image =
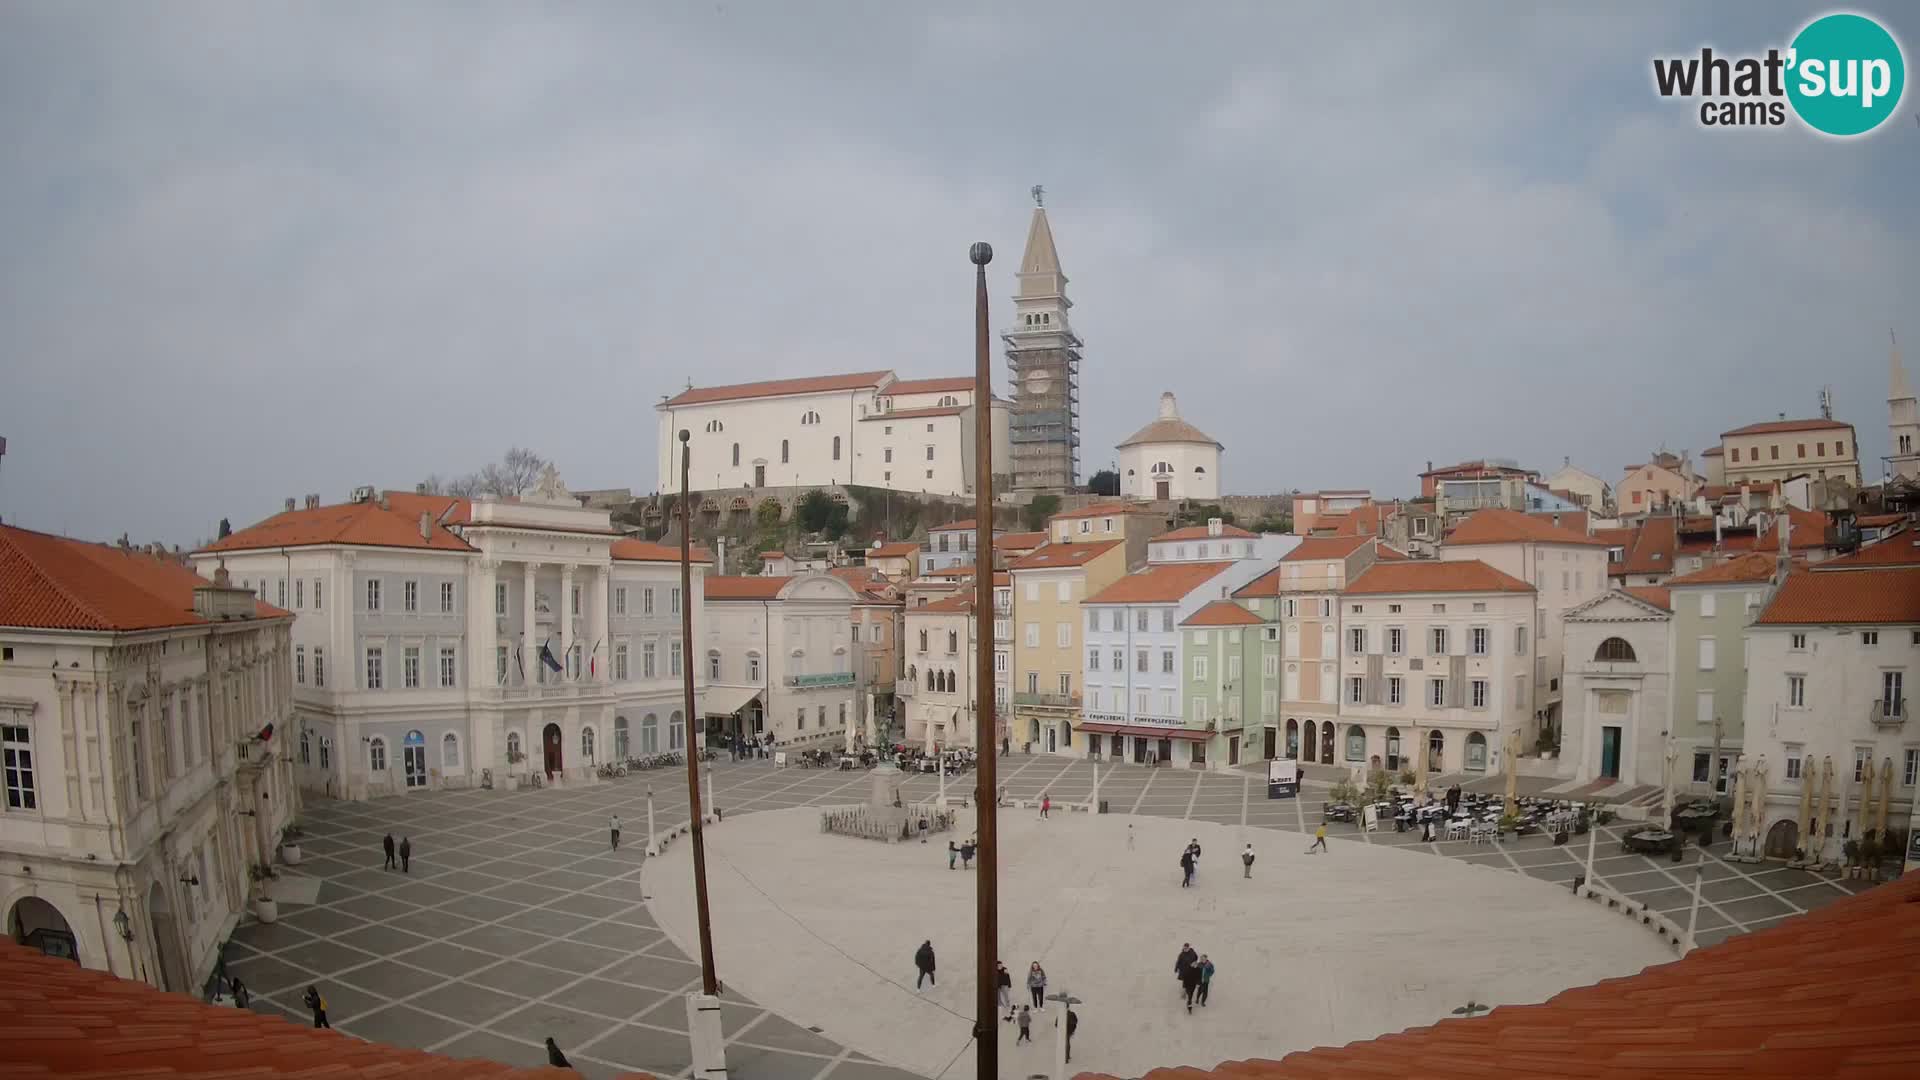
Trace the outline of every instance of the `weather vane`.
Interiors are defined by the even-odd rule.
[[[1037,207],[1043,207],[1044,203],[1043,199],[1044,193],[1044,187],[1041,185],[1034,185],[1031,189],[1031,194],[1035,202]]]

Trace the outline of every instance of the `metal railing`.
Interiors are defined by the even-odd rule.
[[[1014,704],[1041,707],[1066,708],[1078,708],[1082,699],[1080,694],[1018,692],[1014,694]]]
[[[1890,701],[1886,699],[1877,699],[1871,704],[1870,717],[1875,725],[1884,728],[1901,727],[1908,717],[1908,704],[1905,698],[1895,698]]]

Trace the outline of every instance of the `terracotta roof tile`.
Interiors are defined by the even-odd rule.
[[[1008,564],[1010,570],[1059,568],[1081,566],[1123,544],[1120,539],[1091,542],[1048,544]]]
[[[1670,612],[1672,611],[1670,592],[1667,588],[1651,586],[1626,586],[1623,591],[1634,597]]]
[[[1887,567],[1836,573],[1790,572],[1755,623],[1777,625],[1920,624],[1920,567]]]
[[[1864,546],[1855,553],[1815,564],[1814,568],[1820,572],[1892,566],[1920,566],[1920,530],[1908,528],[1887,535],[1872,543]]]
[[[1323,515],[1325,519],[1335,521],[1334,536],[1364,536],[1377,535],[1381,530],[1383,510],[1380,504],[1371,502],[1347,512],[1336,512],[1330,515]]]
[[[1376,538],[1371,536],[1349,535],[1347,536],[1307,537],[1302,539],[1301,543],[1282,557],[1281,562],[1296,562],[1331,559],[1343,559]]]
[[[1376,547],[1376,559],[1383,562],[1405,561],[1411,558],[1408,554],[1383,543]]]
[[[1844,429],[1852,430],[1853,425],[1840,421],[1816,418],[1803,420],[1781,420],[1752,424],[1721,433],[1721,437],[1819,430]]]
[[[1788,535],[1789,551],[1800,551],[1827,547],[1826,531],[1830,523],[1828,516],[1820,512],[1803,510],[1790,506],[1773,516],[1768,528],[1752,541],[1753,550],[1777,550],[1779,538],[1778,532],[1782,518],[1789,522]]]
[[[1274,597],[1278,595],[1281,570],[1275,567],[1234,591],[1230,596],[1241,599]]]
[[[972,376],[937,378],[906,380],[898,380],[888,385],[883,392],[887,395],[903,395],[934,393],[955,393],[971,391],[976,388],[976,379]]]
[[[469,524],[471,516],[471,500],[463,497],[392,490],[387,490],[382,493],[393,510],[417,519],[418,514],[423,510],[432,514],[436,520],[449,525]]]
[[[655,408],[668,408],[727,401],[875,388],[892,375],[890,371],[883,370],[848,374],[785,379],[689,389],[659,404]]]
[[[999,549],[1022,550],[1036,548],[1048,541],[1048,533],[1044,531],[1022,532],[1002,534],[994,539],[994,548]]]
[[[652,562],[664,562],[679,563],[680,551],[677,543],[671,545],[629,538],[614,540],[610,546],[611,559],[617,561]],[[693,545],[690,550],[690,562],[710,565],[713,561],[713,553],[698,545]]]
[[[931,525],[927,528],[929,532],[973,531],[977,529],[976,519],[970,518],[943,524]]]
[[[709,576],[704,581],[704,596],[706,600],[771,600],[777,598],[779,591],[794,579],[788,576]]]
[[[1525,582],[1477,560],[1455,561],[1412,560],[1403,562],[1375,563],[1346,586],[1345,593],[1352,595],[1413,593],[1520,592],[1532,593],[1535,589]]]
[[[1181,625],[1199,627],[1251,625],[1259,625],[1265,621],[1242,605],[1223,599],[1210,602],[1182,621]]]
[[[1572,545],[1605,546],[1605,542],[1583,533],[1557,526],[1540,517],[1499,508],[1490,508],[1474,512],[1456,526],[1443,540],[1446,545],[1455,546],[1528,542]]]
[[[912,610],[908,614],[928,613],[947,614],[972,612],[974,596],[972,590],[964,590]]]
[[[1718,457],[1724,455],[1724,450],[1718,446],[1714,446],[1703,450],[1700,455],[1702,457]]]
[[[126,550],[0,525],[0,626],[116,632],[209,624],[194,611],[194,590],[212,583],[180,563],[135,549]],[[256,599],[253,611],[260,618],[284,617],[287,613]]]
[[[866,556],[869,560],[877,558],[891,558],[912,557],[920,551],[920,546],[917,542],[909,541],[903,541],[884,544],[867,552]]]
[[[1170,541],[1203,540],[1213,538],[1214,534],[1210,533],[1209,526],[1201,525],[1181,528],[1153,537],[1152,542],[1157,543]],[[1233,525],[1223,523],[1218,538],[1253,539],[1256,534]]]
[[[1627,549],[1625,562],[1610,564],[1609,572],[1614,575],[1635,574],[1657,575],[1674,573],[1678,543],[1678,523],[1671,515],[1653,515],[1642,521]]]
[[[1669,588],[1699,585],[1753,583],[1767,582],[1773,578],[1778,566],[1777,557],[1757,552],[1748,552],[1704,569],[1672,578],[1666,583]]]
[[[1906,513],[1891,512],[1887,513],[1858,515],[1856,519],[1856,524],[1863,528],[1878,528],[1903,523],[1908,517]]]
[[[421,536],[419,514],[436,512],[424,502],[413,510],[384,509],[375,501],[285,511],[200,549],[209,553],[273,548],[342,545],[469,552],[476,550],[436,521],[430,521],[426,537]]]
[[[1122,577],[1082,602],[1088,604],[1131,603],[1174,603],[1231,566],[1232,562],[1173,562],[1151,564],[1145,568]]]

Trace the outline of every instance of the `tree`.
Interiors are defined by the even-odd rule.
[[[795,509],[795,517],[806,532],[817,533],[825,531],[833,517],[833,512],[836,504],[826,493],[819,489],[810,489],[799,501]],[[841,525],[844,530],[845,518],[844,509],[841,518]]]
[[[1102,469],[1091,476],[1088,483],[1088,489],[1093,494],[1107,496],[1118,496],[1120,492],[1120,475],[1112,469]]]
[[[1034,496],[1025,509],[1025,522],[1029,531],[1038,531],[1045,528],[1047,519],[1057,512],[1061,501],[1059,496],[1052,494],[1040,494]]]
[[[761,502],[755,513],[757,524],[763,529],[777,529],[781,522],[784,511],[778,500],[769,496]]]
[[[224,539],[231,535],[232,529],[230,522],[227,518],[223,517],[219,522],[217,535],[216,539]]]
[[[478,478],[479,492],[504,498],[521,495],[531,487],[549,463],[534,451],[519,447],[509,448],[500,463],[490,463],[483,468]]]

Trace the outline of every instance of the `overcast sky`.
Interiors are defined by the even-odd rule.
[[[1727,428],[1785,413],[1812,416],[1825,383],[1878,475],[1886,444],[1887,329],[1898,328],[1920,373],[1920,129],[1910,88],[1898,122],[1848,143],[1789,128],[1703,131],[1693,107],[1654,96],[1650,57],[1783,45],[1819,5],[1575,7],[1553,16],[1502,3],[1337,11],[1303,4],[818,4],[29,3],[0,4],[0,494],[7,522],[88,537],[198,541],[225,515],[241,528],[307,491],[337,502],[356,484],[406,487],[427,474],[470,470],[516,443],[555,458],[570,486],[653,488],[654,401],[684,385],[893,367],[906,377],[970,372],[972,240],[993,242],[994,324],[1005,326],[1034,183],[1042,183],[1083,338],[1083,468],[1100,468],[1171,388],[1187,417],[1226,444],[1225,485],[1237,494],[1338,485],[1408,495],[1423,464],[1495,454],[1550,471],[1565,456],[1611,481],[1658,446],[1699,452]],[[1912,9],[1887,5],[1912,69],[1920,30]]]

